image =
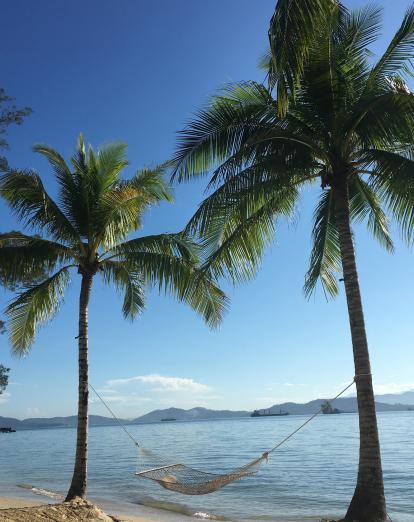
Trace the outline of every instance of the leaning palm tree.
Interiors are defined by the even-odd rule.
[[[11,283],[29,278],[33,272],[37,278],[40,267],[46,270],[45,278],[29,286],[5,310],[10,318],[10,333],[12,349],[17,355],[25,354],[32,345],[36,329],[56,313],[70,279],[71,268],[75,270],[81,277],[79,308],[79,391],[76,457],[73,476],[67,499],[86,496],[87,477],[88,389],[88,307],[93,280],[99,273],[106,284],[113,283],[124,293],[123,316],[132,319],[144,309],[144,290],[147,285],[169,293],[193,307],[212,326],[217,324],[226,305],[226,298],[207,273],[198,269],[198,249],[188,236],[182,233],[145,236],[127,240],[128,234],[140,228],[144,209],[161,201],[171,201],[171,195],[167,186],[163,181],[163,167],[140,171],[128,180],[120,180],[121,172],[127,164],[124,144],[116,143],[104,146],[96,154],[90,146],[87,152],[81,135],[76,154],[72,157],[70,167],[58,152],[46,146],[36,146],[35,150],[47,157],[54,170],[59,190],[58,199],[54,200],[47,192],[38,174],[31,171],[12,171],[2,177],[0,187],[2,195],[9,205],[26,224],[42,231],[46,238],[15,232],[0,235],[0,262]]]
[[[302,189],[319,183],[321,188],[314,216],[313,246],[304,289],[308,296],[320,280],[327,295],[334,296],[338,293],[337,272],[342,272],[347,302],[354,358],[360,432],[360,455],[356,489],[346,515],[346,520],[377,522],[386,520],[386,506],[370,362],[351,226],[353,222],[365,221],[373,235],[389,251],[393,250],[383,206],[387,205],[409,234],[413,224],[414,164],[413,158],[414,130],[414,97],[404,84],[404,75],[410,72],[410,60],[414,58],[414,8],[410,9],[384,54],[375,63],[368,48],[378,35],[382,12],[372,5],[351,14],[342,7],[330,11],[320,32],[311,40],[300,77],[295,78],[294,92],[287,89],[288,99],[281,117],[277,96],[278,90],[253,82],[231,85],[220,92],[181,132],[174,177],[181,182],[213,170],[207,190],[208,195],[188,224],[187,231],[201,236],[208,254],[203,267],[217,276],[228,276],[235,281],[244,280],[255,274],[265,247],[273,239],[275,220],[278,216],[291,216]],[[271,74],[274,66],[271,58],[268,63]]]

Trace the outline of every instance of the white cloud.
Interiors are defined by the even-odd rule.
[[[97,391],[100,394],[118,394],[120,393],[119,390],[117,390],[107,387],[104,387],[97,389]]]
[[[8,402],[11,395],[11,394],[7,392],[2,392],[4,393],[0,394],[0,404],[2,404]]]
[[[408,391],[414,390],[414,383],[403,383],[399,384],[395,383],[390,383],[380,384],[374,383],[374,390],[375,394],[395,394],[402,393]]]
[[[133,383],[140,383],[144,384],[157,385],[158,387],[152,389],[152,391],[186,391],[195,393],[206,392],[210,390],[210,389],[207,385],[196,382],[195,380],[190,378],[172,377],[163,376],[158,374],[150,374],[148,375],[134,376],[134,377],[119,379],[113,379],[106,382],[107,386],[111,388]]]
[[[102,394],[101,397],[106,403],[116,403],[126,405],[138,405],[147,402],[151,402],[152,400],[151,398],[139,396],[134,394],[128,395],[114,394],[110,394],[107,396]],[[91,397],[89,401],[92,404],[101,404],[100,399]]]

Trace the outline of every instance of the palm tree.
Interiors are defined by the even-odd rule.
[[[11,171],[1,178],[1,193],[15,213],[28,225],[44,232],[47,238],[15,232],[1,234],[0,262],[10,281],[18,281],[29,276],[32,272],[38,275],[39,267],[45,268],[47,273],[44,279],[29,286],[5,310],[10,318],[10,337],[13,352],[20,355],[30,350],[37,327],[56,313],[69,281],[72,268],[82,277],[79,304],[79,391],[76,456],[73,476],[67,499],[86,496],[87,474],[88,395],[88,307],[93,280],[100,273],[105,283],[114,283],[124,295],[123,313],[126,318],[133,318],[144,309],[144,288],[148,285],[169,293],[190,305],[212,326],[217,324],[226,305],[226,298],[207,273],[198,269],[198,248],[184,233],[152,235],[126,240],[128,234],[140,228],[143,214],[146,208],[161,201],[171,201],[171,193],[162,178],[164,167],[140,171],[128,180],[120,180],[120,174],[127,164],[124,144],[116,143],[104,146],[96,154],[90,146],[86,152],[83,137],[80,136],[77,150],[69,166],[58,152],[47,146],[36,146],[35,150],[46,157],[54,170],[59,190],[58,199],[54,200],[47,192],[38,174],[31,171]]]
[[[203,267],[217,276],[229,276],[234,281],[246,280],[255,274],[265,247],[273,238],[276,217],[292,215],[297,201],[304,188],[320,183],[321,190],[314,216],[312,252],[304,289],[309,296],[319,279],[327,295],[334,296],[339,292],[335,272],[342,271],[349,317],[355,368],[360,434],[359,468],[356,488],[345,519],[369,522],[386,521],[386,512],[380,451],[369,355],[351,226],[353,222],[365,221],[373,236],[389,251],[393,250],[383,206],[387,205],[409,235],[414,223],[413,181],[414,97],[408,90],[403,79],[414,56],[414,8],[408,10],[401,26],[382,56],[374,63],[368,47],[378,37],[382,11],[372,6],[350,13],[343,8],[330,10],[320,32],[308,42],[310,46],[299,77],[295,77],[294,90],[284,89],[289,94],[280,116],[277,83],[275,89],[253,82],[234,84],[223,89],[181,132],[174,176],[181,182],[213,170],[207,196],[187,226],[187,231],[198,235],[203,239],[208,256]],[[270,56],[268,67],[272,77],[274,64]]]

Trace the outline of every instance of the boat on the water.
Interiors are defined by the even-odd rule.
[[[0,433],[12,433],[16,432],[16,430],[10,427],[0,427]]]
[[[322,413],[325,414],[338,414],[343,413],[338,408],[334,408],[329,401],[325,401],[321,406]]]
[[[254,417],[274,417],[285,416],[289,415],[289,412],[285,412],[280,409],[281,410],[277,413],[273,413],[269,410],[254,410],[252,414],[249,416]]]
[[[176,421],[176,419],[174,418],[164,418],[160,420],[163,422],[167,422]]]

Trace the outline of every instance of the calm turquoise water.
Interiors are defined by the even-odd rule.
[[[234,483],[211,495],[191,497],[168,492],[150,481],[135,478],[136,452],[130,441],[119,427],[100,427],[90,429],[90,451],[89,496],[98,499],[106,499],[116,503],[149,504],[160,500],[178,504],[192,512],[213,513],[234,520],[315,520],[322,517],[343,515],[352,494],[356,475],[358,447],[357,415],[352,414],[319,417],[272,456],[257,475]],[[305,419],[299,416],[277,418],[226,420],[202,422],[162,423],[130,427],[131,431],[145,447],[171,457],[171,461],[179,462],[210,471],[222,471],[246,463],[285,436]],[[16,484],[26,483],[50,490],[65,492],[70,481],[75,443],[75,429],[55,429],[51,430],[23,431],[0,436],[0,495],[17,494]],[[388,509],[393,522],[412,522],[414,518],[414,412],[379,413],[379,421]]]

